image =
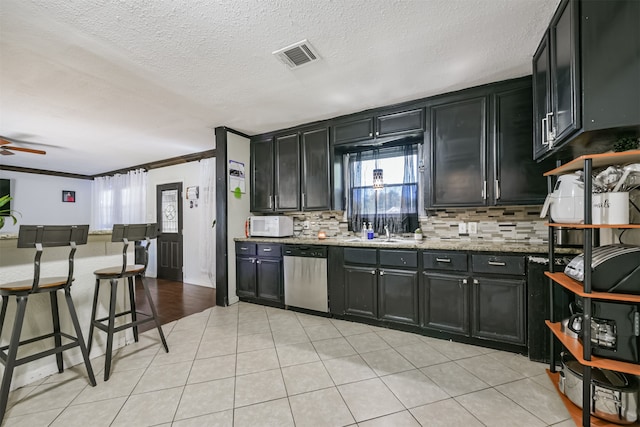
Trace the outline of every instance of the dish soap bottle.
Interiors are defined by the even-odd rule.
[[[367,238],[370,240],[372,240],[374,237],[374,231],[370,222],[368,224],[367,234]]]

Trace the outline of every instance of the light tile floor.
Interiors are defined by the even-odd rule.
[[[168,355],[163,351],[156,330],[142,334],[139,342],[120,349],[115,356],[112,376],[106,383],[102,379],[104,357],[92,360],[98,385],[90,387],[81,364],[12,392],[9,409],[3,426],[175,426],[341,426],[356,425],[366,427],[395,426],[574,426],[545,372],[546,365],[530,361],[524,356],[360,324],[245,303],[229,307],[216,307],[163,326],[171,350]]]

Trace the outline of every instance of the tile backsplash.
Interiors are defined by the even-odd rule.
[[[420,217],[421,227],[425,236],[429,238],[501,241],[524,241],[534,243],[542,243],[547,241],[548,231],[544,220],[539,217],[541,206],[494,207],[468,208],[447,209],[431,211],[430,215]],[[294,231],[297,236],[306,237],[315,237],[319,231],[324,231],[328,237],[345,237],[355,234],[348,230],[347,218],[344,211],[323,211],[319,212],[300,212],[286,214],[294,218]],[[478,234],[470,235],[458,235],[458,222],[476,222]],[[304,222],[309,221],[309,229],[304,229]]]

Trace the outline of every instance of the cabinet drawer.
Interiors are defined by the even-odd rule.
[[[334,127],[334,137],[333,144],[336,145],[361,141],[373,138],[373,132],[374,122],[372,117],[367,117],[343,123],[337,124]]]
[[[376,136],[383,136],[397,134],[405,132],[420,131],[424,130],[424,110],[421,108],[413,110],[400,112],[379,116],[377,119],[377,127]]]
[[[524,275],[525,271],[525,256],[509,255],[472,255],[472,271],[475,273],[488,273],[514,275]]]
[[[257,244],[257,255],[261,257],[276,257],[278,258],[282,256],[281,251],[281,245],[277,244]]]
[[[383,266],[398,267],[417,268],[417,251],[399,250],[379,250],[380,260],[380,265]]]
[[[245,242],[236,242],[235,245],[236,256],[251,255],[256,255],[256,245],[255,243]]]
[[[424,269],[434,269],[452,271],[467,271],[468,269],[467,253],[430,252],[423,252],[423,263]]]
[[[347,264],[366,264],[373,265],[377,264],[376,249],[347,248],[344,248],[344,262]]]

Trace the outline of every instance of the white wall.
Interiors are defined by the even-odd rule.
[[[0,178],[7,178],[11,180],[11,209],[20,213],[16,215],[18,222],[15,226],[10,218],[6,219],[4,227],[0,230],[0,234],[13,234],[18,232],[20,224],[28,224],[32,225],[43,224],[55,225],[90,224],[91,216],[91,180],[78,179],[0,170]],[[62,202],[62,190],[75,191],[76,203]]]
[[[163,168],[153,169],[148,172],[147,203],[147,222],[156,222],[156,186],[181,181],[183,190],[182,198],[183,208],[183,279],[185,283],[210,287],[215,287],[215,273],[212,280],[202,267],[204,254],[200,250],[199,239],[215,239],[215,230],[208,225],[202,226],[202,216],[200,211],[205,207],[199,200],[198,207],[190,208],[190,204],[186,197],[186,187],[201,185],[199,162],[190,162]],[[151,277],[156,277],[157,273],[156,245],[151,245],[149,267],[146,273]],[[209,261],[215,266],[215,257]]]
[[[245,221],[250,214],[250,181],[249,177],[250,165],[250,148],[249,139],[229,132],[227,132],[227,159],[244,163],[245,169],[245,176],[246,192],[238,199],[227,188],[227,235],[228,239],[227,243],[228,247],[228,293],[229,305],[238,302],[239,300],[236,294],[236,268],[235,259],[236,259],[234,238],[239,237],[245,237],[244,230]],[[228,175],[228,162],[227,164],[227,177]]]

